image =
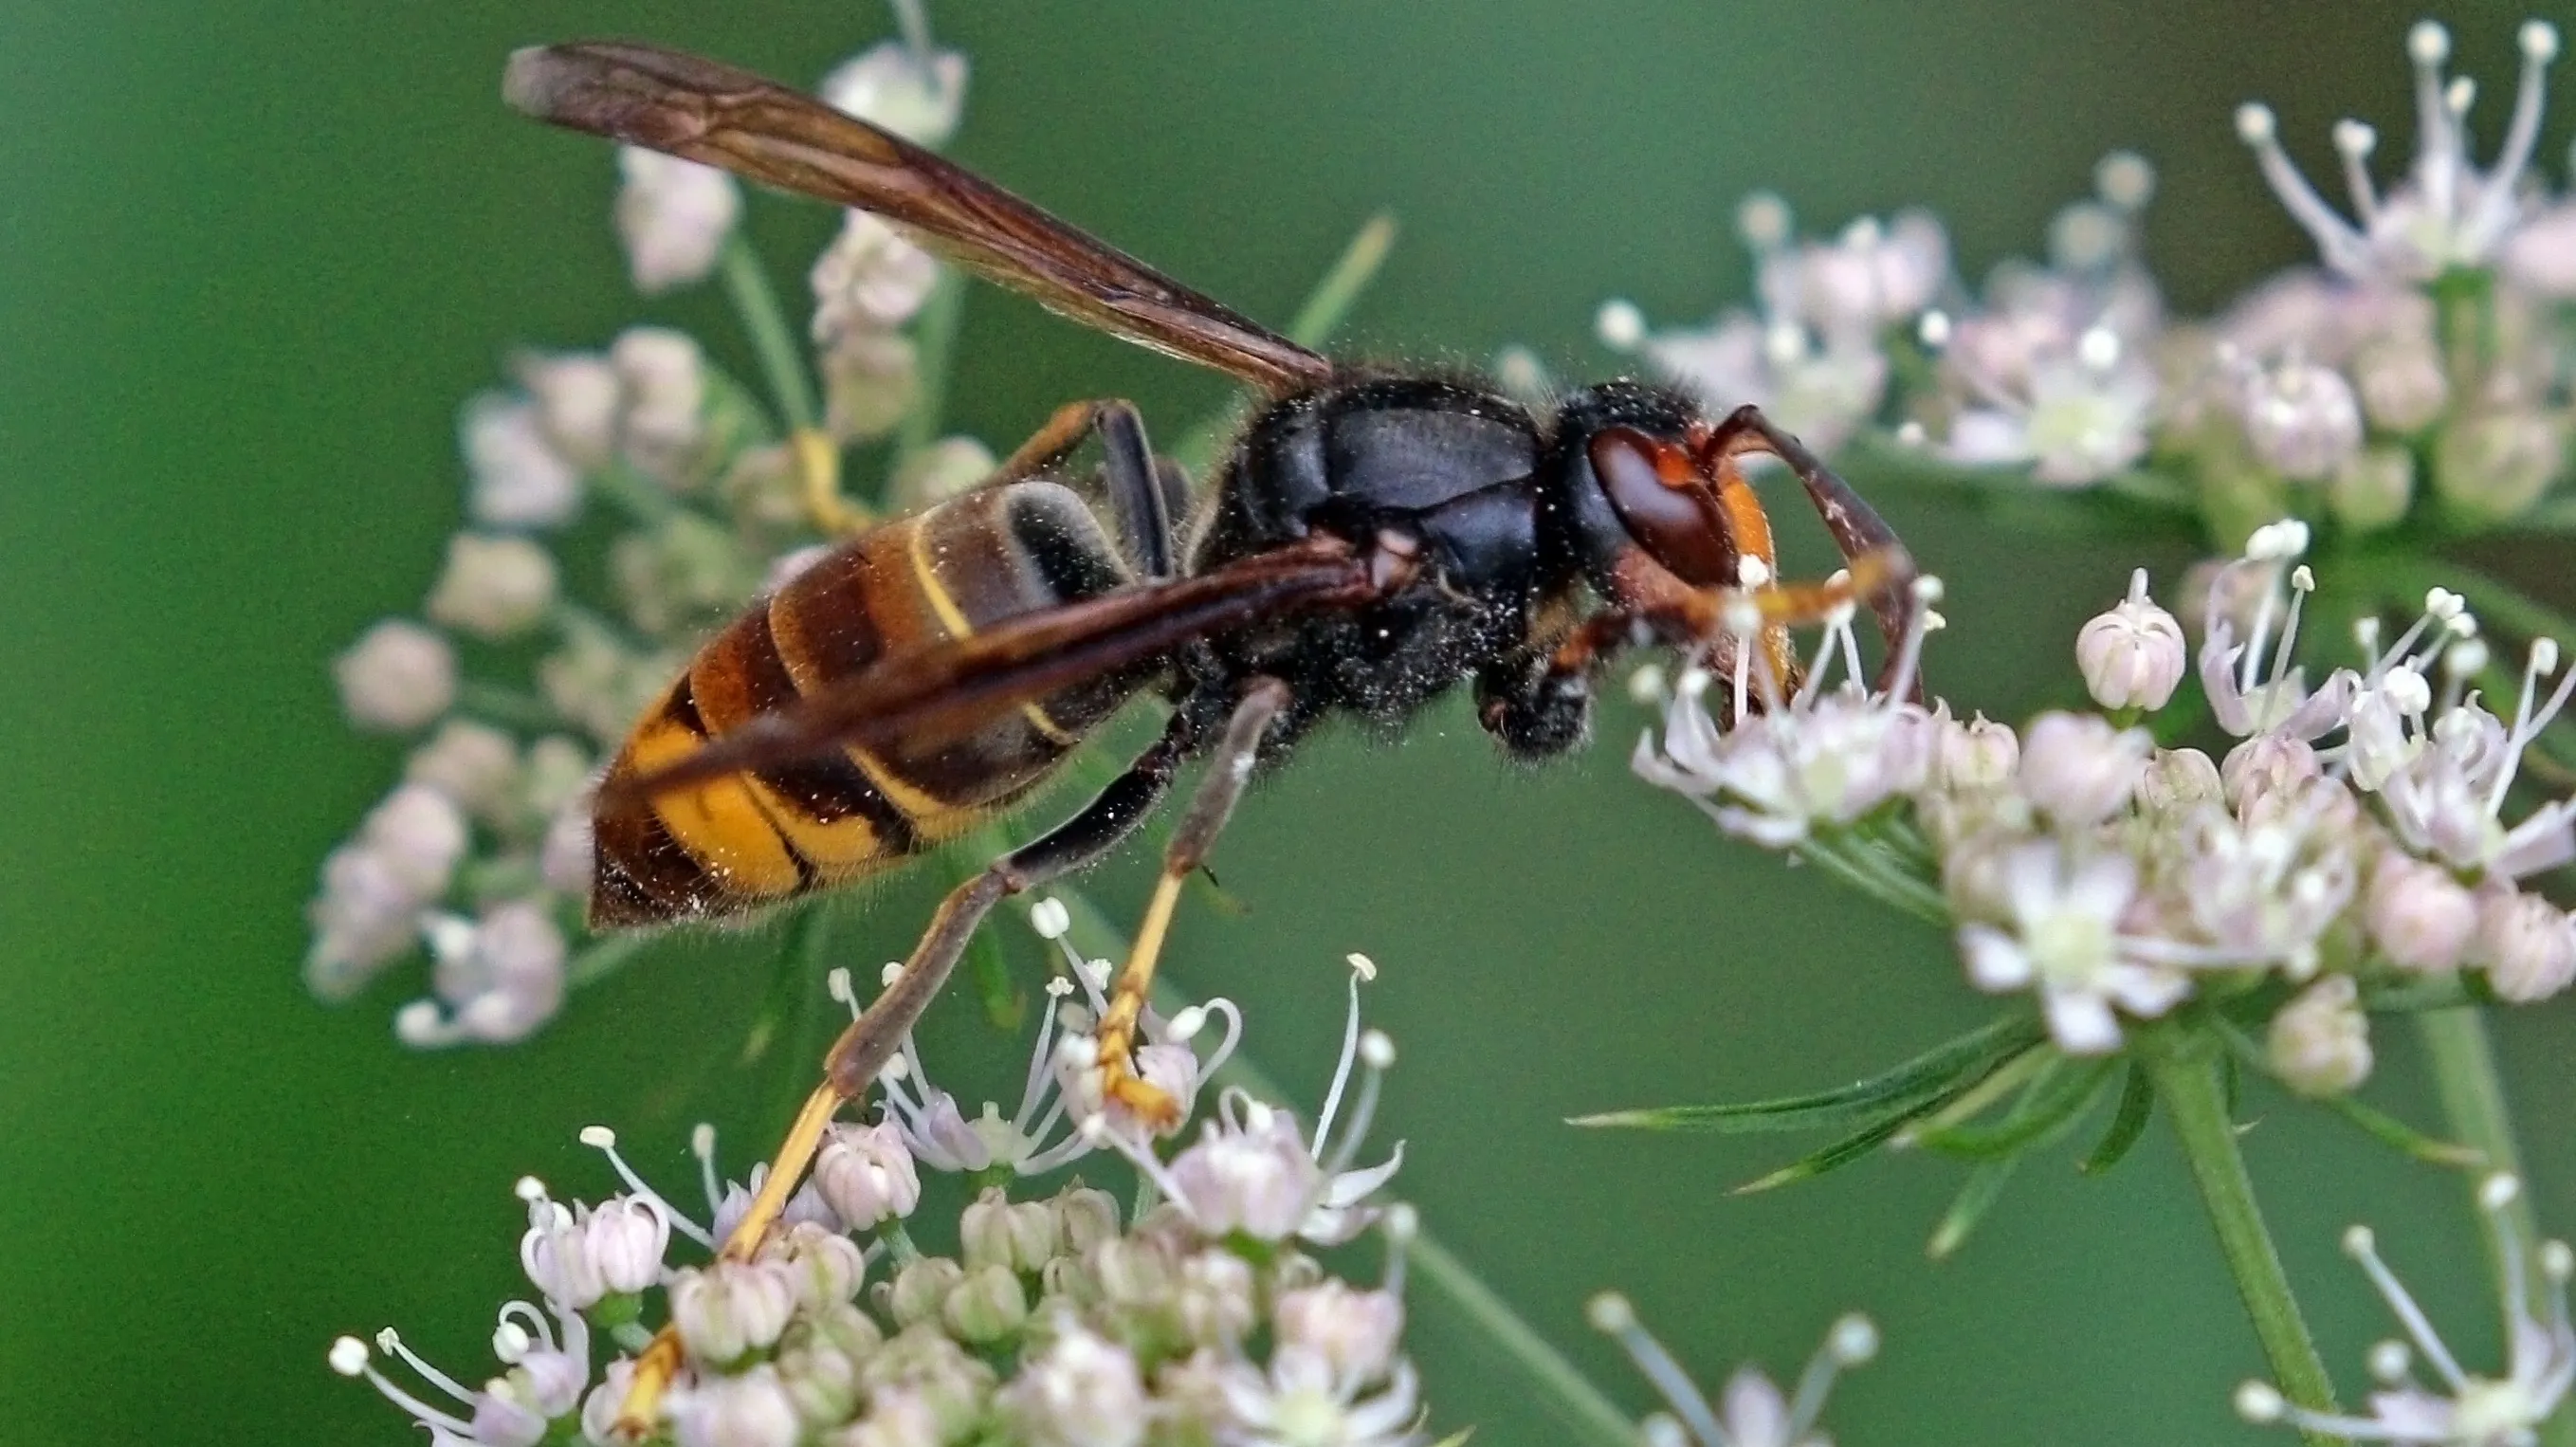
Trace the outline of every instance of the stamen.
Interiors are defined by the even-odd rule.
[[[674,1228],[704,1247],[713,1248],[713,1237],[680,1212],[635,1172],[618,1151],[616,1133],[604,1124],[583,1127],[576,1136],[580,1143],[602,1152],[632,1195],[656,1204]],[[720,1199],[713,1187],[712,1165],[713,1127],[702,1123],[692,1133],[693,1151],[703,1143],[704,1149],[698,1152],[708,1188],[711,1220],[720,1208]]]
[[[460,1401],[472,1403],[473,1393],[456,1380],[413,1352],[400,1338],[395,1328],[388,1326],[379,1331],[376,1338],[377,1348],[388,1355],[398,1357],[426,1380]]]
[[[1855,1314],[1840,1318],[1829,1331],[1826,1340],[1803,1369],[1790,1406],[1789,1425],[1783,1435],[1792,1442],[1802,1440],[1818,1418],[1834,1380],[1842,1369],[1867,1362],[1877,1353],[1878,1333],[1868,1318]]]
[[[2358,215],[2365,229],[2377,215],[2378,205],[2375,187],[2365,163],[2375,148],[2377,136],[2374,128],[2358,120],[2347,119],[2337,123],[2333,132],[2334,145],[2344,162],[2346,178]]]
[[[2390,1339],[2379,1342],[2371,1348],[2367,1358],[2368,1369],[2375,1380],[2387,1386],[2396,1387],[2408,1380],[2411,1370],[2412,1355],[2404,1343]]]
[[[2467,1388],[2467,1377],[2441,1341],[2418,1304],[2376,1254],[2374,1234],[2367,1227],[2355,1225],[2344,1234],[2343,1247],[2360,1264],[2416,1346],[2456,1392]]]
[[[1380,1289],[1392,1297],[1401,1298],[1405,1279],[1409,1250],[1419,1231],[1418,1211],[1409,1203],[1399,1202],[1388,1206],[1381,1225],[1389,1244],[1388,1258]]]
[[[424,1425],[431,1425],[469,1440],[473,1424],[444,1410],[432,1407],[393,1382],[373,1366],[363,1342],[353,1336],[342,1336],[335,1341],[327,1359],[334,1370],[348,1377],[363,1377],[388,1400]]]
[[[2414,68],[2419,130],[2417,173],[2434,214],[2446,217],[2454,213],[2456,172],[2462,160],[2452,116],[2445,97],[2441,69],[2450,54],[2450,38],[2446,29],[2429,19],[2410,28],[2407,46]]]
[[[1928,349],[1937,351],[1946,347],[1951,339],[1953,328],[1953,321],[1946,312],[1938,309],[1924,311],[1917,325],[1918,340]]]
[[[1031,926],[1041,938],[1051,941],[1061,939],[1069,929],[1071,923],[1069,909],[1060,898],[1050,895],[1031,905],[1029,916]]]
[[[1933,607],[1944,597],[1945,586],[1939,577],[1927,574],[1916,578],[1910,588],[1914,606],[1908,628],[1900,641],[1894,668],[1890,671],[1887,695],[1893,701],[1911,697],[1918,671],[1924,641],[1928,634],[1944,626],[1945,621]]]
[[[2239,107],[2235,119],[2240,138],[2254,151],[2260,171],[2287,212],[2315,240],[2323,260],[2334,270],[2350,273],[2360,271],[2368,258],[2364,236],[2330,208],[2293,163],[2278,140],[2276,118],[2270,108],[2260,103],[2248,103]]]
[[[1674,1408],[1695,1438],[1706,1447],[1719,1447],[1732,1441],[1718,1422],[1706,1398],[1661,1344],[1640,1325],[1626,1297],[1606,1292],[1595,1296],[1585,1310],[1591,1325],[1618,1341],[1639,1369]]]
[[[1355,953],[1351,958],[1352,970],[1348,983],[1348,1002],[1343,1043],[1333,1078],[1320,1111],[1309,1155],[1316,1160],[1321,1158],[1356,1057],[1360,1033],[1359,985],[1363,979],[1374,979],[1374,965]]]
[[[844,1005],[850,1012],[854,1022],[862,1012],[862,1005],[856,998],[851,972],[847,966],[833,967],[827,976],[827,995],[833,1000]]]
[[[710,1220],[720,1213],[723,1196],[715,1163],[716,1131],[712,1123],[701,1122],[692,1128],[690,1146],[699,1167],[702,1190],[709,1206]]]

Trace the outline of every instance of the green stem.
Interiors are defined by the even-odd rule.
[[[1380,268],[1395,239],[1397,227],[1391,214],[1382,212],[1367,219],[1314,291],[1310,293],[1285,332],[1292,341],[1311,348],[1323,346]]]
[[[898,460],[914,456],[939,438],[954,348],[967,289],[965,276],[953,267],[943,267],[931,294],[922,307],[915,329],[917,395],[900,422],[895,440]]]
[[[1636,1447],[1636,1426],[1574,1366],[1468,1267],[1421,1228],[1407,1249],[1415,1276],[1477,1328],[1533,1382],[1546,1406],[1590,1447]],[[1066,904],[1075,935],[1096,947],[1094,952],[1116,960],[1127,955],[1127,940],[1102,912],[1078,892],[1058,884],[1047,890]],[[1285,1095],[1239,1050],[1215,1075],[1219,1084],[1241,1087],[1256,1097],[1280,1101]],[[1166,969],[1154,992],[1154,1007],[1168,1014],[1182,1003]],[[1022,908],[1036,900],[1022,895]]]
[[[497,725],[534,732],[548,732],[566,728],[566,720],[553,705],[542,697],[484,681],[468,679],[459,682],[455,705],[458,710]]]
[[[726,240],[721,259],[722,277],[738,318],[753,345],[777,406],[791,431],[819,426],[819,409],[811,382],[804,368],[801,346],[785,319],[764,267],[739,227]]]
[[[2136,1047],[2170,1119],[2280,1391],[2292,1402],[2321,1414],[2336,1411],[2331,1380],[2317,1353],[2259,1210],[2226,1106],[2210,1038],[2169,1024],[2137,1031]],[[2315,1447],[2342,1440],[2319,1432],[2303,1431],[2303,1437]]]

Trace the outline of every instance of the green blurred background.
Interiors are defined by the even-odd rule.
[[[332,1335],[392,1320],[452,1369],[480,1375],[494,1305],[516,1289],[514,1176],[531,1170],[588,1195],[605,1185],[574,1128],[606,1120],[675,1181],[690,1120],[720,1121],[737,1171],[769,1140],[802,1067],[732,1064],[765,982],[765,940],[672,947],[586,995],[533,1044],[505,1052],[405,1053],[388,1025],[415,978],[326,1010],[296,979],[315,864],[389,781],[399,756],[339,722],[324,661],[376,615],[415,609],[460,509],[454,411],[516,344],[591,346],[647,315],[690,325],[749,376],[741,343],[711,293],[644,307],[629,297],[607,225],[608,152],[505,115],[494,85],[510,46],[592,32],[648,36],[805,81],[889,28],[871,4],[160,5],[0,6],[0,384],[0,615],[8,621],[0,855],[0,1442],[405,1441],[412,1429],[322,1364]],[[1959,1169],[1891,1156],[1773,1197],[1723,1195],[1797,1144],[1583,1135],[1558,1122],[1586,1108],[1776,1093],[1843,1080],[1983,1016],[1940,939],[1715,838],[1693,812],[1626,775],[1636,715],[1616,704],[1590,757],[1536,776],[1509,771],[1454,709],[1393,750],[1332,741],[1256,798],[1218,857],[1239,918],[1197,908],[1180,927],[1176,970],[1247,1004],[1257,1056],[1304,1093],[1329,1070],[1347,949],[1382,962],[1369,1007],[1403,1048],[1383,1134],[1411,1141],[1403,1187],[1433,1228],[1626,1404],[1648,1398],[1579,1318],[1586,1293],[1617,1285],[1712,1386],[1742,1358],[1793,1371],[1836,1312],[1870,1310],[1888,1343],[1830,1414],[1845,1443],[2250,1440],[2226,1393],[2261,1362],[2175,1158],[2159,1137],[2107,1181],[2036,1163],[1961,1257],[1936,1268],[1921,1249]],[[1364,214],[1393,206],[1405,235],[1347,335],[1351,350],[1469,362],[1526,340],[1574,375],[1610,368],[1587,340],[1596,303],[1628,294],[1660,320],[1696,319],[1744,290],[1729,218],[1748,187],[1779,187],[1812,230],[1919,201],[1947,218],[1966,274],[2028,250],[2104,149],[2135,146],[2162,168],[2150,250],[2178,305],[2200,310],[2304,251],[2231,135],[2231,107],[2263,95],[2312,170],[2336,116],[2370,116],[2403,154],[2407,9],[2384,4],[1744,3],[943,5],[936,24],[975,64],[961,158],[1254,314],[1281,319]],[[2255,1098],[2249,1149],[2291,1267],[2347,1387],[2384,1322],[2333,1241],[2361,1215],[2482,1362],[2494,1336],[2456,1181],[2396,1161],[2318,1116]],[[2017,717],[2063,669],[2074,625],[2117,593],[2134,550],[2002,536],[1931,500],[1895,493],[1883,505],[1954,587],[1935,677],[1951,698]],[[969,303],[952,418],[1004,448],[1064,398],[1123,392],[1174,427],[1223,401],[1215,382],[980,290]],[[1426,1305],[1413,1332],[1441,1424],[1511,1447],[1562,1436],[1462,1323]],[[2544,1221],[2576,1222],[2565,1005],[2503,1022]],[[2458,51],[2499,125],[2519,11],[2458,7]],[[756,200],[748,224],[783,276],[797,273],[833,223],[819,208]],[[914,885],[886,890],[839,953],[862,966],[902,951],[928,902]],[[2372,1098],[2430,1121],[2409,1033],[2392,1029]],[[934,1026],[946,1058],[1018,1059],[955,999]],[[1146,870],[1130,857],[1096,879],[1096,897],[1132,910]],[[2565,106],[2541,154],[2565,156]]]

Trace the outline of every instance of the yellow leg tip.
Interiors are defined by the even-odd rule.
[[[817,529],[829,535],[844,535],[863,531],[874,523],[873,516],[864,508],[851,504],[839,490],[840,461],[838,444],[826,433],[814,427],[796,430],[790,440],[807,509]]]

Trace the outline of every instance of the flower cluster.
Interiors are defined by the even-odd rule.
[[[2077,488],[2143,472],[2155,479],[2130,494],[2198,511],[2224,546],[2282,513],[2370,532],[2425,518],[2453,528],[2507,525],[2526,516],[2568,472],[2576,334],[2563,303],[2576,295],[2576,187],[2552,195],[2533,160],[2558,29],[2535,19],[2519,30],[2522,71],[2498,156],[2482,171],[2470,157],[2471,80],[2446,76],[2449,33],[2427,20],[2406,38],[2418,96],[2414,164],[2384,193],[2369,171],[2377,131],[2354,119],[2333,128],[2355,214],[2338,214],[2287,159],[2271,109],[2249,102],[2235,119],[2268,184],[2317,245],[2320,268],[2292,270],[2259,284],[2212,320],[2172,320],[2140,256],[2138,219],[2154,188],[2153,169],[2135,154],[2115,153],[2097,168],[2095,195],[2062,210],[2049,230],[2046,263],[2006,262],[1975,292],[1953,277],[1941,225],[1923,212],[1854,222],[1832,243],[1795,242],[1781,201],[1761,194],[1743,204],[1739,225],[1755,256],[1755,309],[1728,312],[1706,329],[1651,330],[1634,305],[1613,301],[1598,317],[1602,340],[1724,407],[1755,400],[1829,452],[1873,428],[1950,466],[2019,468],[2040,485]]]
[[[1638,772],[1697,799],[1726,831],[1774,848],[1799,848],[1952,924],[1969,979],[1984,991],[2035,991],[2057,1044],[2068,1053],[2104,1053],[2122,1044],[2122,1021],[2156,1018],[2195,993],[2284,1004],[2270,1020],[2272,1066],[2292,1086],[2320,1094],[2350,1089],[2370,1068],[2360,989],[2471,970],[2497,998],[2523,1002],[2557,994],[2576,979],[2576,923],[2521,882],[2576,857],[2576,801],[2548,802],[2516,815],[2512,797],[2524,757],[2576,689],[2551,640],[2533,643],[2510,718],[2491,713],[2474,683],[2490,666],[2488,646],[2458,595],[2434,589],[2417,619],[2391,639],[2362,619],[2355,662],[2311,679],[2299,649],[2303,610],[2317,583],[2305,564],[2306,526],[2286,521],[2258,529],[2244,556],[2218,571],[2194,670],[2221,751],[2156,745],[2157,732],[2190,723],[2176,698],[2187,667],[2184,628],[2135,577],[2129,596],[2081,630],[2076,661],[2101,712],[2047,711],[2019,729],[1908,703],[1912,640],[1890,690],[1827,684],[1832,659],[1855,659],[1848,615],[1833,620],[1811,681],[1732,731],[1720,732],[1691,679],[1665,704],[1663,734],[1640,739]]]
[[[1311,1130],[1287,1109],[1229,1089],[1187,1145],[1164,1157],[1154,1137],[1099,1105],[1092,1011],[1063,1000],[1041,1030],[1020,1114],[968,1123],[947,1094],[928,1084],[912,1046],[887,1073],[879,1120],[833,1126],[813,1172],[754,1256],[713,1255],[763,1179],[719,1185],[711,1128],[695,1136],[705,1214],[695,1219],[628,1164],[605,1127],[585,1130],[627,1188],[596,1204],[557,1201],[533,1178],[518,1186],[529,1213],[519,1257],[539,1301],[506,1304],[493,1337],[501,1372],[475,1389],[412,1353],[393,1331],[338,1340],[329,1360],[343,1375],[362,1376],[441,1441],[529,1447],[554,1440],[614,1444],[636,1368],[631,1355],[596,1361],[598,1337],[634,1352],[657,1312],[675,1329],[684,1357],[649,1432],[680,1447],[783,1447],[802,1442],[917,1447],[967,1440],[1038,1447],[1136,1447],[1148,1441],[1248,1447],[1401,1447],[1424,1441],[1418,1376],[1402,1353],[1404,1255],[1415,1229],[1411,1208],[1374,1200],[1397,1166],[1353,1167],[1393,1047],[1358,1020],[1355,964],[1350,1024],[1329,1098]],[[1241,1020],[1231,1003],[1217,1001],[1148,1022],[1157,1083],[1193,1085],[1231,1050]],[[1140,1182],[1133,1208],[1078,1180],[1042,1195],[1014,1195],[1015,1183],[1097,1151],[1128,1160]],[[925,1250],[924,1172],[956,1172],[985,1185],[956,1218],[951,1254]],[[1374,1226],[1386,1239],[1386,1267],[1374,1285],[1337,1279],[1303,1248],[1347,1242]],[[1209,1017],[1229,1025],[1208,1057],[1189,1042]],[[417,1375],[425,1390],[398,1383],[378,1354]],[[695,1248],[690,1263],[671,1260],[674,1235]],[[1070,1131],[1039,1149],[1059,1119]]]
[[[820,417],[796,417],[801,378],[780,387],[783,424],[683,332],[650,324],[625,329],[602,351],[528,351],[514,361],[512,387],[472,399],[461,414],[467,526],[452,537],[418,616],[376,622],[333,665],[343,710],[356,728],[410,741],[401,784],[326,861],[313,903],[306,978],[317,996],[342,1000],[424,946],[434,963],[430,992],[396,1014],[398,1037],[415,1046],[519,1040],[557,1012],[586,940],[579,921],[589,882],[588,788],[599,766],[707,634],[865,515],[834,488],[840,448],[886,435],[916,411],[916,324],[941,273],[930,257],[875,219],[856,213],[812,267],[812,348],[825,384]],[[620,150],[615,222],[637,288],[648,295],[703,281],[722,266],[736,294],[767,288],[738,230],[736,183],[714,169],[636,149]],[[917,35],[871,48],[828,76],[822,91],[837,105],[934,145],[954,131],[963,103],[965,60]],[[898,450],[887,500],[908,506],[957,490],[990,472],[991,452],[969,438],[931,439]]]

